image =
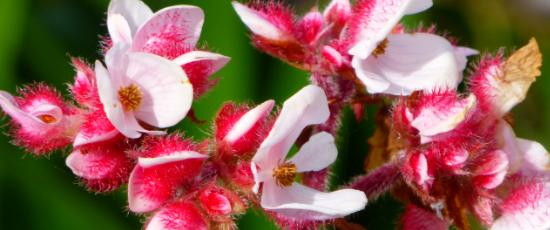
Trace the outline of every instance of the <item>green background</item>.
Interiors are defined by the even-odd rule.
[[[38,81],[44,81],[52,84],[66,92],[66,83],[72,80],[74,73],[69,63],[69,56],[83,57],[91,62],[99,58],[98,47],[99,35],[106,35],[105,20],[106,0],[0,0],[0,89],[13,93],[17,85]],[[48,157],[36,158],[9,144],[9,139],[2,135],[0,139],[0,229],[140,229],[142,220],[126,210],[126,193],[119,191],[106,195],[95,195],[78,186],[75,178],[64,164],[64,157],[68,152],[57,152]],[[297,70],[253,49],[249,42],[247,31],[234,12],[228,0],[159,1],[147,0],[147,4],[155,11],[167,6],[177,4],[190,4],[199,6],[205,11],[206,17],[200,44],[207,44],[212,50],[231,57],[232,61],[215,76],[221,78],[219,86],[193,105],[199,118],[209,121],[223,101],[253,102],[258,103],[271,98],[277,100],[279,104],[307,83],[308,74]],[[407,25],[418,25],[421,20],[426,24],[437,23],[439,29],[461,39],[459,43],[483,51],[494,52],[503,46],[515,49],[524,44],[533,36],[537,38],[544,54],[550,55],[550,5],[544,0],[435,0],[435,6],[427,12],[405,19]],[[550,75],[550,64],[546,58],[542,76],[532,88],[526,101],[514,110],[518,136],[536,140],[550,147],[550,114],[549,97]],[[368,109],[369,119],[357,125],[347,110],[344,118],[339,143],[339,159],[335,166],[334,186],[347,181],[353,176],[362,173],[362,160],[367,150],[364,142],[372,132],[372,109]],[[370,204],[366,210],[352,216],[353,220],[362,223],[370,229],[393,229],[397,213],[402,207],[387,197]],[[250,212],[239,221],[240,229],[264,229],[275,228],[256,212]],[[198,140],[206,136],[211,130],[210,124],[199,126],[185,120],[179,128],[185,130],[188,135]],[[301,12],[312,7],[317,1],[296,0],[288,2]],[[547,6],[534,6],[538,2]]]

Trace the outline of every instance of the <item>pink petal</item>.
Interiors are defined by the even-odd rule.
[[[502,216],[496,220],[490,229],[493,230],[520,230],[527,229],[544,230],[550,228],[550,184],[547,182],[540,182],[534,181],[520,186],[511,191],[501,204]]]
[[[537,171],[548,171],[550,164],[550,156],[547,150],[540,143],[533,141],[520,138],[516,139],[520,150],[523,154],[525,162],[529,164],[528,167],[526,164],[525,168],[529,168],[533,169]]]
[[[327,167],[335,161],[337,157],[338,150],[337,150],[333,136],[326,132],[322,132],[316,134],[311,137],[289,161],[296,164],[298,172],[318,171],[323,169]]]
[[[289,187],[282,188],[271,182],[264,182],[261,203],[262,208],[276,213],[290,219],[303,220],[327,220],[342,217],[364,209],[367,203],[367,199],[364,193],[357,190],[349,189],[344,189],[326,193],[318,191],[302,185],[295,183]]]
[[[435,35],[427,33],[416,33],[412,34],[398,34],[388,36],[388,43],[384,53],[376,57],[372,56],[365,60],[357,56],[353,58],[352,65],[358,77],[365,85],[369,93],[382,93],[396,95],[408,95],[414,91],[419,90],[431,91],[439,89],[455,89],[460,82],[462,77],[459,73],[456,60],[453,46],[445,38]]]
[[[230,58],[219,54],[210,52],[202,51],[190,51],[178,57],[173,60],[176,64],[181,65],[185,65],[194,62],[207,61],[211,62],[210,70],[210,74],[217,72],[219,70],[229,62]]]
[[[112,131],[100,134],[94,135],[90,137],[89,137],[81,132],[77,134],[73,143],[74,148],[82,146],[88,144],[109,140],[117,136],[120,133],[116,130],[112,130]]]
[[[403,230],[447,230],[450,224],[446,221],[438,217],[432,212],[417,207],[409,203],[406,208],[404,213],[401,219]]]
[[[232,127],[224,138],[224,140],[230,143],[233,143],[246,134],[262,119],[266,117],[272,109],[275,103],[273,100],[269,100],[259,105],[253,109],[244,114]]]
[[[476,100],[475,96],[471,95],[469,97],[456,102],[447,106],[440,106],[436,104],[435,106],[428,106],[422,109],[418,115],[411,121],[411,125],[418,130],[420,135],[422,144],[430,142],[436,135],[445,133],[453,130],[465,120],[475,106]]]
[[[285,41],[290,40],[293,38],[285,32],[281,30],[275,25],[273,24],[259,12],[235,1],[233,1],[232,4],[234,8],[238,15],[247,27],[255,34],[267,39],[277,41]]]
[[[159,11],[139,27],[134,37],[133,50],[136,51],[143,51],[148,47],[153,47],[165,44],[166,42],[173,43],[179,43],[187,47],[191,48],[195,47],[199,39],[204,19],[204,13],[200,8],[193,6],[183,5],[165,8]]]
[[[20,109],[12,96],[8,93],[4,91],[0,91],[0,105],[5,113],[9,115],[15,122],[23,126],[27,129],[34,130],[37,132],[41,132],[52,127],[51,126],[38,118]],[[50,114],[57,120],[61,118],[57,112]]]
[[[270,170],[283,159],[284,159],[291,147],[305,127],[314,124],[319,124],[327,120],[329,116],[328,102],[324,91],[320,88],[310,84],[299,91],[285,102],[282,109],[269,134],[263,142],[252,160],[257,165],[263,170]]]
[[[155,213],[151,219],[147,224],[145,228],[147,230],[180,230],[184,229],[195,230],[207,230],[208,226],[200,211],[192,202],[186,201],[178,201],[169,204],[161,209],[156,213]]]
[[[171,61],[155,55],[143,53],[131,53],[127,55],[129,59],[127,73],[129,84],[135,84],[139,86],[143,93],[143,97],[139,109],[135,112],[136,118],[149,124],[156,127],[163,128],[169,127],[175,125],[185,117],[191,106],[193,97],[193,92],[192,87],[182,69],[177,65]]]
[[[382,41],[386,38],[404,15],[417,13],[431,7],[433,1],[429,0],[378,0],[376,1],[364,0],[356,3],[356,11],[352,17],[348,34],[352,37],[355,44],[349,51],[350,54],[359,59],[366,59],[378,45]]]
[[[112,0],[108,8],[108,18],[114,14],[118,14],[123,16],[127,22],[129,26],[132,35],[134,35],[139,27],[154,14],[152,11],[146,4],[139,0]]]
[[[480,175],[489,175],[501,172],[506,170],[508,166],[508,159],[506,153],[500,150],[496,150],[485,154],[481,156],[474,160],[473,164],[476,165],[475,174]]]

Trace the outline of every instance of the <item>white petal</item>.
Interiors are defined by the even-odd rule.
[[[229,143],[233,143],[248,132],[258,121],[266,116],[272,109],[275,103],[272,99],[265,102],[244,114],[233,126],[223,139]]]
[[[143,47],[146,45],[154,45],[160,39],[166,39],[166,37],[162,37],[162,33],[168,33],[175,42],[183,43],[187,47],[192,48],[196,46],[200,36],[204,20],[204,13],[199,7],[187,5],[179,5],[165,8],[157,12],[143,24],[138,29],[134,37],[133,50],[139,51]]]
[[[83,134],[80,132],[77,134],[73,143],[73,147],[75,148],[84,145],[108,140],[114,138],[119,132],[116,130],[112,130],[112,131],[104,133],[99,135],[95,135],[91,137],[87,137]]]
[[[190,63],[200,61],[210,61],[214,64],[210,67],[210,72],[216,72],[229,62],[230,58],[226,56],[215,53],[203,51],[192,51],[184,54],[174,59],[175,60],[172,61],[181,66]]]
[[[525,162],[530,164],[533,169],[540,171],[548,171],[550,164],[550,156],[547,150],[540,143],[533,141],[521,138],[517,138],[516,140],[519,148],[524,157]]]
[[[235,10],[245,25],[255,34],[268,39],[278,41],[285,41],[291,39],[289,35],[282,31],[274,25],[257,11],[235,1],[233,1],[232,4]]]
[[[128,23],[122,15],[118,14],[113,14],[108,16],[107,21],[107,25],[109,32],[110,37],[114,45],[115,44],[122,43],[126,43],[131,44],[133,39],[132,36]]]
[[[129,117],[123,110],[121,103],[119,102],[117,93],[110,78],[109,74],[101,62],[96,61],[95,66],[95,71],[97,84],[100,100],[102,104],[107,117],[114,127],[124,135],[130,138],[139,138],[141,135],[132,124],[133,124],[132,120],[135,120],[134,116]]]
[[[169,155],[162,156],[153,158],[141,158],[143,157],[138,158],[138,163],[141,167],[146,168],[160,165],[189,159],[206,158],[209,156],[193,151],[181,151],[179,152],[175,152]]]
[[[467,57],[469,56],[478,55],[479,53],[479,51],[466,47],[455,47],[455,57],[457,61],[457,68],[458,68],[460,72],[464,71],[467,65]]]
[[[524,163],[524,158],[518,144],[517,139],[513,130],[510,126],[506,121],[500,120],[497,130],[497,137],[499,146],[502,151],[506,153],[509,161],[509,172],[514,173],[518,171],[522,167]]]
[[[19,124],[31,129],[38,130],[43,130],[47,129],[51,126],[34,116],[20,109],[17,104],[14,98],[8,93],[4,91],[0,91],[0,106],[4,112],[10,116],[13,120]],[[57,121],[57,119],[59,118],[55,117]]]
[[[139,0],[112,0],[108,8],[108,17],[113,14],[119,14],[123,16],[127,21],[131,31],[132,36],[137,30],[137,28],[153,15],[152,11],[146,4]]]
[[[191,106],[193,97],[193,89],[182,68],[173,62],[164,58],[155,55],[144,53],[131,53],[127,55],[129,59],[127,74],[130,83],[137,84],[142,91],[142,100],[139,110],[135,112],[136,118],[156,127],[163,128],[169,127],[175,125],[185,117]]]
[[[311,137],[289,161],[296,164],[298,172],[317,171],[321,170],[327,167],[335,161],[338,153],[333,136],[326,132],[322,132],[316,134]]]
[[[360,59],[365,59],[370,56],[379,43],[387,37],[404,15],[416,13],[429,8],[432,4],[432,0],[412,0],[394,1],[380,0],[375,3],[373,9],[369,11],[369,15],[364,17],[361,22],[353,22],[356,23],[360,23],[361,30],[357,36],[356,44],[349,50],[349,54]]]
[[[431,0],[411,0],[409,4],[405,13],[405,14],[409,15],[410,14],[414,14],[419,13],[428,9],[432,7],[433,3],[433,1]]]
[[[319,124],[327,120],[330,113],[326,96],[321,88],[310,84],[299,91],[285,102],[281,111],[270,132],[266,138],[262,143],[252,161],[256,163],[262,170],[267,170],[271,171],[280,161],[284,159],[291,147],[305,127],[314,124]]]
[[[271,182],[264,183],[261,205],[264,209],[276,212],[288,218],[302,220],[327,220],[345,216],[364,209],[367,203],[367,197],[363,192],[351,189],[344,189],[332,192],[321,192],[299,184],[295,183],[289,187],[282,188]]]
[[[442,37],[436,35],[425,33],[416,33],[414,34],[400,34],[388,36],[388,45],[385,50],[384,54],[377,57],[370,57],[365,60],[361,60],[354,57],[353,64],[358,77],[366,85],[367,89],[370,93],[383,93],[395,95],[407,95],[417,90],[453,89],[457,87],[461,79],[458,69],[453,47],[447,40]],[[377,87],[369,85],[372,81],[384,81],[389,82],[389,87]]]

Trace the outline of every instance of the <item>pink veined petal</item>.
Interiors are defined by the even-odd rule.
[[[232,127],[224,138],[228,143],[232,143],[236,141],[241,137],[247,133],[258,121],[266,116],[272,109],[275,103],[273,100],[269,100],[259,105],[253,109],[244,114]]]
[[[143,24],[138,29],[134,37],[134,41],[132,50],[139,51],[146,46],[154,46],[159,39],[165,39],[164,35],[170,35],[171,39],[178,43],[183,43],[190,48],[195,47],[199,39],[204,19],[204,13],[199,7],[187,5],[179,5],[165,8],[157,12]]]
[[[344,189],[332,192],[321,192],[299,184],[295,183],[288,187],[284,188],[277,186],[274,182],[270,181],[264,183],[263,192],[261,200],[261,205],[264,209],[272,211],[291,219],[306,220],[327,220],[345,216],[364,209],[367,203],[367,197],[363,192],[352,189]]]
[[[149,124],[156,127],[163,128],[169,127],[175,125],[185,117],[191,106],[193,97],[193,89],[182,68],[169,60],[155,55],[144,53],[131,53],[127,55],[129,59],[127,74],[129,84],[136,84],[142,91],[142,100],[139,109],[135,112],[136,118]]]
[[[112,41],[114,44],[123,43],[131,44],[133,39],[132,40],[132,36],[130,28],[127,21],[126,20],[122,15],[118,14],[109,14],[107,20],[107,25],[109,32],[110,37]]]
[[[261,170],[266,170],[270,171],[274,167],[286,156],[291,147],[305,127],[314,124],[319,124],[327,120],[330,113],[326,96],[322,89],[314,85],[310,85],[305,87],[287,100],[285,102],[281,111],[270,132],[259,148],[252,161],[258,165]]]
[[[169,155],[165,155],[153,158],[141,158],[143,157],[138,158],[138,163],[141,167],[146,168],[160,165],[175,162],[189,159],[206,158],[209,156],[193,151],[181,151],[179,152],[175,152]]]
[[[96,61],[95,66],[95,70],[98,89],[100,100],[102,102],[104,110],[106,115],[109,120],[117,130],[127,137],[132,138],[138,138],[142,135],[138,131],[138,127],[134,126],[137,122],[132,114],[125,114],[122,107],[112,81],[109,74],[101,62]]]
[[[278,28],[274,25],[257,11],[235,1],[232,2],[233,7],[243,22],[254,34],[258,35],[267,39],[278,41],[286,41],[292,39],[288,34]]]
[[[490,230],[521,230],[525,229],[542,230],[550,229],[550,184],[547,182],[536,182],[536,181],[521,186],[513,190],[503,201],[501,205],[502,216],[497,219],[491,227]]]
[[[297,165],[297,172],[317,171],[321,170],[327,167],[335,161],[338,153],[333,136],[326,132],[322,132],[316,134],[311,137],[289,161]]]
[[[211,67],[210,68],[210,72],[212,73],[216,72],[228,63],[230,59],[229,57],[215,53],[204,51],[192,51],[184,54],[174,59],[173,62],[174,62],[179,65],[182,66],[189,63],[201,61],[209,61],[213,63]]]
[[[52,126],[44,122],[38,118],[26,112],[21,110],[17,105],[13,97],[8,93],[4,91],[0,91],[0,106],[6,114],[7,114],[15,121],[19,124],[27,128],[33,129],[39,131],[46,130]],[[57,120],[61,118],[55,114],[47,114],[53,116]]]
[[[445,38],[435,35],[426,33],[416,33],[414,34],[398,34],[388,36],[388,44],[383,54],[363,60],[357,57],[353,57],[352,64],[358,77],[366,86],[369,93],[382,93],[396,95],[407,95],[417,90],[453,89],[457,87],[462,77],[457,73],[459,73],[453,47]],[[384,83],[382,84],[368,85],[374,81]]]
[[[73,143],[74,148],[82,146],[87,144],[99,142],[109,140],[117,136],[119,132],[117,130],[113,130],[108,132],[97,135],[92,136],[90,137],[86,137],[81,131],[77,134]]]
[[[108,8],[108,18],[114,14],[119,14],[123,16],[127,22],[132,35],[134,35],[139,27],[149,19],[153,14],[152,10],[144,3],[139,0],[112,0]]]
[[[430,142],[434,136],[450,131],[457,127],[460,123],[466,119],[470,112],[475,107],[476,101],[476,97],[472,94],[467,98],[457,102],[451,108],[444,108],[430,107],[423,109],[417,117],[412,120],[411,125],[418,130],[420,135],[422,144]]]
[[[431,7],[433,1],[429,0],[377,0],[374,5],[373,9],[369,10],[367,15],[357,15],[354,23],[358,25],[352,25],[351,33],[358,33],[351,35],[355,37],[355,45],[349,50],[349,54],[360,59],[365,59],[371,55],[380,42],[386,38],[404,15],[417,13]]]

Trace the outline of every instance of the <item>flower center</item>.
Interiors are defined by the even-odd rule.
[[[48,124],[50,124],[56,122],[56,118],[50,115],[49,115],[45,114],[47,115],[42,115],[38,116],[39,119]]]
[[[375,50],[373,51],[372,55],[377,58],[378,57],[381,55],[383,55],[385,52],[389,42],[389,41],[387,38],[385,39],[379,43]]]
[[[273,176],[275,179],[277,185],[281,187],[287,187],[291,185],[292,185],[297,174],[297,168],[295,164],[290,162],[287,162],[280,165],[277,168],[273,169]]]
[[[137,85],[133,84],[129,85],[130,86],[120,88],[118,92],[119,101],[120,101],[125,111],[135,111],[140,105],[142,101],[142,93]]]

